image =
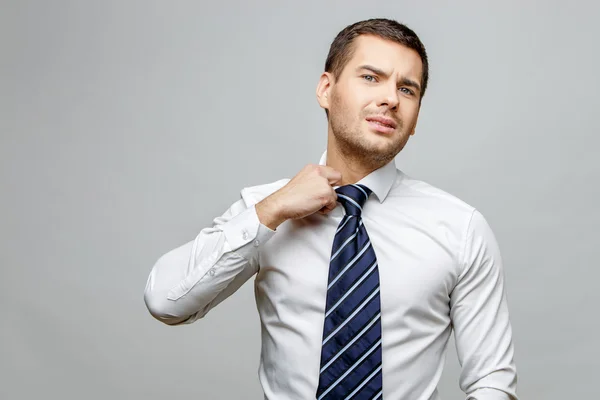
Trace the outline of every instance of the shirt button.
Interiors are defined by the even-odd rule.
[[[245,229],[243,232],[242,238],[243,237],[244,240],[247,240],[248,238],[248,233]]]
[[[214,268],[212,268],[209,270],[209,274],[212,276],[214,276],[216,272]]]
[[[260,245],[260,241],[259,240],[255,240],[254,242],[254,246],[257,247]]]

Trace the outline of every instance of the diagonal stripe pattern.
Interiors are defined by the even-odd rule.
[[[382,399],[382,361],[379,271],[376,256],[361,217],[362,208],[372,191],[362,184],[352,184],[336,188],[338,200],[344,207],[346,212],[335,234],[330,262],[320,366],[319,382],[316,395],[317,400],[350,399]]]

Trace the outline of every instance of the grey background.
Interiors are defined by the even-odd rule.
[[[522,399],[559,400],[596,397],[600,352],[598,344],[598,188],[598,68],[598,4],[590,1],[417,2],[399,1],[255,2],[147,1],[3,1],[0,10],[0,191],[0,399],[120,399],[131,398],[262,399],[258,378],[259,326],[251,285],[246,285],[197,324],[171,328],[152,319],[143,304],[143,291],[150,268],[161,254],[188,241],[239,197],[240,188],[292,176],[306,163],[317,162],[326,145],[326,117],[315,101],[315,89],[331,41],[339,30],[357,20],[381,16],[395,18],[417,31],[430,54],[431,77],[416,134],[397,158],[397,165],[407,173],[442,188],[482,210],[492,227],[502,248]],[[444,399],[463,399],[457,383],[459,370],[452,339],[440,390]]]

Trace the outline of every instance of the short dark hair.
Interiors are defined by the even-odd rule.
[[[393,41],[416,51],[419,55],[421,59],[423,68],[421,79],[421,89],[420,98],[422,99],[425,93],[429,76],[429,69],[427,53],[423,44],[414,31],[409,28],[405,25],[391,19],[379,18],[375,18],[357,22],[348,26],[338,33],[331,45],[325,64],[325,71],[333,74],[335,78],[339,77],[342,71],[353,55],[355,47],[354,40],[361,35],[373,35],[388,40]]]

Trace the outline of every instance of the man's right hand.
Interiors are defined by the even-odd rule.
[[[333,188],[342,178],[342,173],[330,167],[322,165],[308,164],[283,187],[255,205],[260,223],[274,230],[287,219],[299,219],[318,212],[325,214],[333,210],[337,205],[337,194]]]

